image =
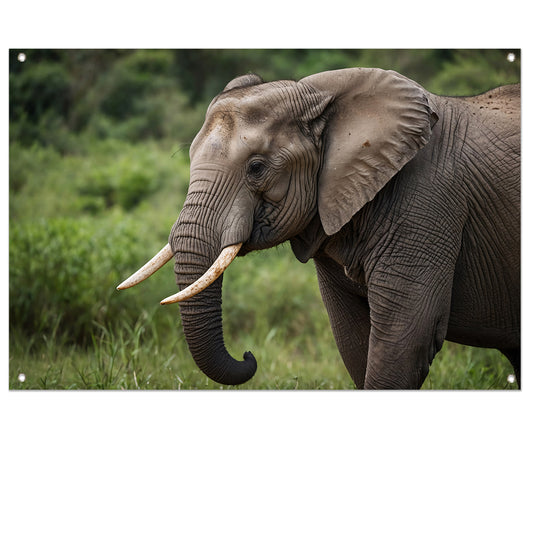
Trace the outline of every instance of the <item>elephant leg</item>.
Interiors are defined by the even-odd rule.
[[[446,334],[450,308],[452,279],[447,283],[441,279],[422,283],[417,280],[409,282],[407,278],[387,275],[378,280],[375,277],[369,289],[369,300],[371,323],[367,369],[365,380],[365,389],[419,389],[428,375],[430,365],[436,353],[441,349]]]
[[[346,367],[357,388],[362,389],[365,381],[370,325],[369,309],[366,298],[360,296],[354,283],[345,276],[343,268],[329,258],[314,258],[321,295],[328,314],[334,337],[339,351]]]

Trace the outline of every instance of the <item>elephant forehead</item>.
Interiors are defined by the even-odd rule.
[[[245,157],[251,152],[265,153],[281,142],[282,137],[291,137],[299,129],[294,115],[295,89],[295,82],[272,82],[260,86],[231,90],[227,94],[223,93],[213,101],[209,108],[205,122],[191,148],[191,157],[193,152],[211,157],[216,155],[231,158]]]
[[[257,152],[267,152],[270,148],[272,144],[272,137],[264,132],[257,131],[257,128],[242,124],[238,124],[231,128],[224,124],[215,124],[211,129],[195,141],[194,154],[195,157],[221,157],[233,159],[246,158],[250,153]]]
[[[272,126],[274,123],[279,122],[279,112],[266,105],[246,105],[239,101],[235,101],[233,106],[225,105],[213,111],[206,122],[206,132],[210,132],[216,129],[220,135],[232,135],[236,132],[247,130],[251,132],[255,129],[256,131],[264,130]]]
[[[285,114],[287,110],[287,103],[294,99],[296,91],[296,83],[287,81],[275,81],[254,86],[241,88],[230,91],[220,94],[218,98],[212,103],[212,111],[215,112],[220,109],[225,110],[233,110],[243,113],[246,117],[246,119],[251,121],[263,118],[263,117],[279,110]]]
[[[212,115],[195,142],[195,151],[207,155],[217,155],[233,158],[244,157],[253,152],[265,153],[272,149],[280,139],[286,137],[289,124],[265,112],[252,117],[248,114],[225,110]]]
[[[208,122],[214,121],[218,123],[224,123],[227,128],[258,127],[266,127],[275,123],[286,122],[293,118],[297,107],[298,96],[295,82],[278,81],[231,91],[227,94],[223,93],[212,104],[209,111]]]

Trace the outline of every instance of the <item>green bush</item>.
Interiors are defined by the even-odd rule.
[[[116,153],[114,159],[106,159],[105,164],[95,165],[78,180],[78,189],[81,205],[85,211],[96,212],[117,205],[127,211],[131,210],[161,187],[162,181],[170,177],[162,153],[149,150],[134,150],[126,145],[123,153]]]
[[[85,103],[80,103],[77,113],[85,118],[88,130],[99,137],[112,137],[126,140],[131,142],[149,138],[158,139],[171,135],[178,140],[189,142],[200,127],[203,119],[203,109],[192,107],[182,91],[178,80],[173,74],[174,56],[171,50],[137,50],[117,60],[112,69],[100,76],[88,93]]]
[[[507,51],[501,50],[486,50],[482,51],[468,50],[457,51],[454,55],[432,79],[427,88],[439,94],[454,96],[465,96],[479,94],[499,86],[520,81],[520,59],[518,53],[514,62],[507,61]]]
[[[43,174],[44,170],[60,163],[60,154],[52,148],[44,148],[38,145],[33,145],[27,149],[19,144],[21,143],[11,143],[9,147],[9,170],[10,200],[14,194],[18,194],[33,176],[38,176]]]
[[[139,244],[138,229],[133,221],[115,217],[101,222],[81,219],[64,218],[43,220],[31,223],[13,224],[10,231],[10,303],[10,326],[25,331],[29,335],[37,333],[50,334],[58,329],[72,341],[85,342],[90,339],[94,328],[94,322],[105,323],[124,317],[123,306],[127,299],[122,299],[120,308],[116,298],[112,298],[119,280],[136,262],[140,262],[145,252]]]
[[[38,62],[31,65],[17,73],[10,76],[10,121],[17,121],[24,117],[33,122],[38,122],[45,113],[52,113],[58,116],[63,116],[70,102],[70,86],[71,82],[69,74],[63,64],[50,62]]]
[[[131,113],[122,119],[117,119],[97,110],[88,118],[87,130],[92,136],[103,139],[110,138],[119,139],[130,142],[137,142],[142,140],[151,139],[171,138],[176,141],[190,143],[201,127],[205,114],[207,103],[191,106],[186,98],[179,89],[175,87],[162,90],[155,90],[136,101]]]
[[[10,99],[9,103],[10,119],[10,137],[28,145],[36,141],[44,145],[57,144],[66,152],[71,146],[71,137],[65,119],[71,104],[71,87],[72,81],[69,73],[64,64],[51,62],[39,62],[10,75]]]
[[[97,88],[101,93],[101,110],[107,115],[115,119],[124,119],[135,113],[138,101],[148,93],[173,85],[171,78],[166,75],[172,62],[172,56],[170,51],[154,51],[138,50],[118,60],[114,68],[100,78]]]
[[[102,138],[116,138],[131,142],[171,137],[180,142],[190,142],[201,125],[207,104],[235,76],[252,71],[258,73],[267,81],[278,79],[297,79],[322,70],[360,66],[392,69],[414,79],[430,90],[443,94],[474,94],[501,84],[518,81],[520,74],[520,50],[514,50],[516,61],[512,63],[506,60],[507,50],[475,50],[327,49],[242,49],[202,50],[27,50],[28,61],[21,63],[16,60],[16,51],[10,51],[10,138],[28,145],[36,142],[57,147],[61,153],[71,153],[77,149],[76,134],[85,133]]]

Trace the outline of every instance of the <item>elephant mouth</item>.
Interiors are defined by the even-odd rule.
[[[243,256],[251,252],[268,249],[280,244],[284,239],[279,239],[281,238],[273,233],[272,224],[255,221],[249,238],[243,242],[242,247],[238,255]]]
[[[242,244],[242,246],[238,254],[239,257],[243,257],[251,252],[258,251],[263,249],[267,247],[259,244],[259,241],[254,240],[250,239]]]

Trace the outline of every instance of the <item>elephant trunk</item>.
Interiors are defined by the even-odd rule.
[[[222,321],[222,275],[199,294],[179,303],[183,329],[191,353],[197,365],[210,379],[225,385],[237,385],[248,381],[255,373],[257,366],[254,356],[249,352],[245,352],[243,361],[235,360],[228,352],[224,343]],[[192,284],[206,272],[218,256],[220,251],[215,243],[220,242],[205,228],[198,224],[198,214],[195,208],[190,208],[186,205],[172,230],[169,241],[176,260],[175,267],[176,281],[181,291]]]

